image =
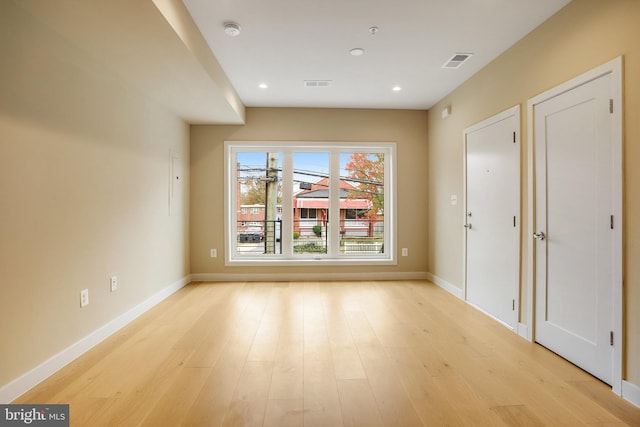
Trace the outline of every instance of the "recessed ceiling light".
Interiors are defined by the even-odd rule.
[[[354,48],[350,50],[350,54],[353,56],[360,56],[364,54],[365,53],[364,49],[360,48]]]
[[[259,88],[264,89],[268,88],[268,84],[264,83],[260,83],[258,86]]]
[[[227,35],[233,37],[239,36],[241,29],[239,25],[239,24],[232,22],[228,22],[224,24],[224,30]]]
[[[396,85],[396,86],[393,87],[392,90],[397,92],[402,90],[402,88],[401,87]]]

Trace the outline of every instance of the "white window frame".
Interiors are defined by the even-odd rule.
[[[225,232],[225,266],[267,265],[365,265],[369,264],[382,265],[397,265],[396,242],[397,230],[395,221],[396,215],[396,144],[388,142],[290,142],[258,141],[225,141],[224,147],[225,153],[225,216],[224,220]],[[237,152],[276,152],[283,153],[282,168],[282,206],[293,206],[293,153],[304,152],[328,152],[330,157],[331,194],[339,194],[340,154],[353,152],[384,153],[385,162],[384,183],[385,194],[384,223],[384,252],[377,254],[339,254],[339,199],[330,198],[330,211],[329,232],[333,236],[330,240],[327,254],[293,254],[293,209],[282,209],[282,254],[239,255],[237,251],[237,221],[236,164]]]

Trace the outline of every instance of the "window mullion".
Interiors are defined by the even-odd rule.
[[[282,171],[283,186],[282,187],[282,220],[281,224],[282,254],[284,258],[291,258],[293,255],[293,172],[293,158],[291,150],[283,150]]]
[[[340,252],[340,240],[339,236],[340,230],[340,152],[334,149],[330,153],[330,173],[329,212],[328,235],[328,256],[334,258],[339,256]]]
[[[228,169],[230,172],[227,176],[228,182],[225,188],[225,192],[227,193],[227,200],[231,200],[228,205],[226,214],[228,218],[229,225],[227,238],[230,249],[227,253],[230,254],[235,254],[237,251],[237,227],[238,207],[239,205],[237,201],[240,196],[237,191],[237,181],[238,173],[236,159],[237,150],[234,148],[228,148],[229,152],[227,155],[228,165]]]

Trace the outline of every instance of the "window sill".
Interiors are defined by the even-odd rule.
[[[392,258],[364,258],[337,259],[333,258],[313,258],[291,259],[258,259],[254,258],[240,259],[227,259],[224,266],[232,267],[255,266],[344,266],[373,265],[397,265],[397,260]]]

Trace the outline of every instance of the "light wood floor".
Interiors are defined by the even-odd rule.
[[[573,426],[586,425],[609,426],[640,425],[640,410],[614,395],[609,387],[538,345],[532,344],[429,282],[212,283],[191,284],[174,295],[17,400],[15,403],[69,403],[73,426],[365,426]]]

